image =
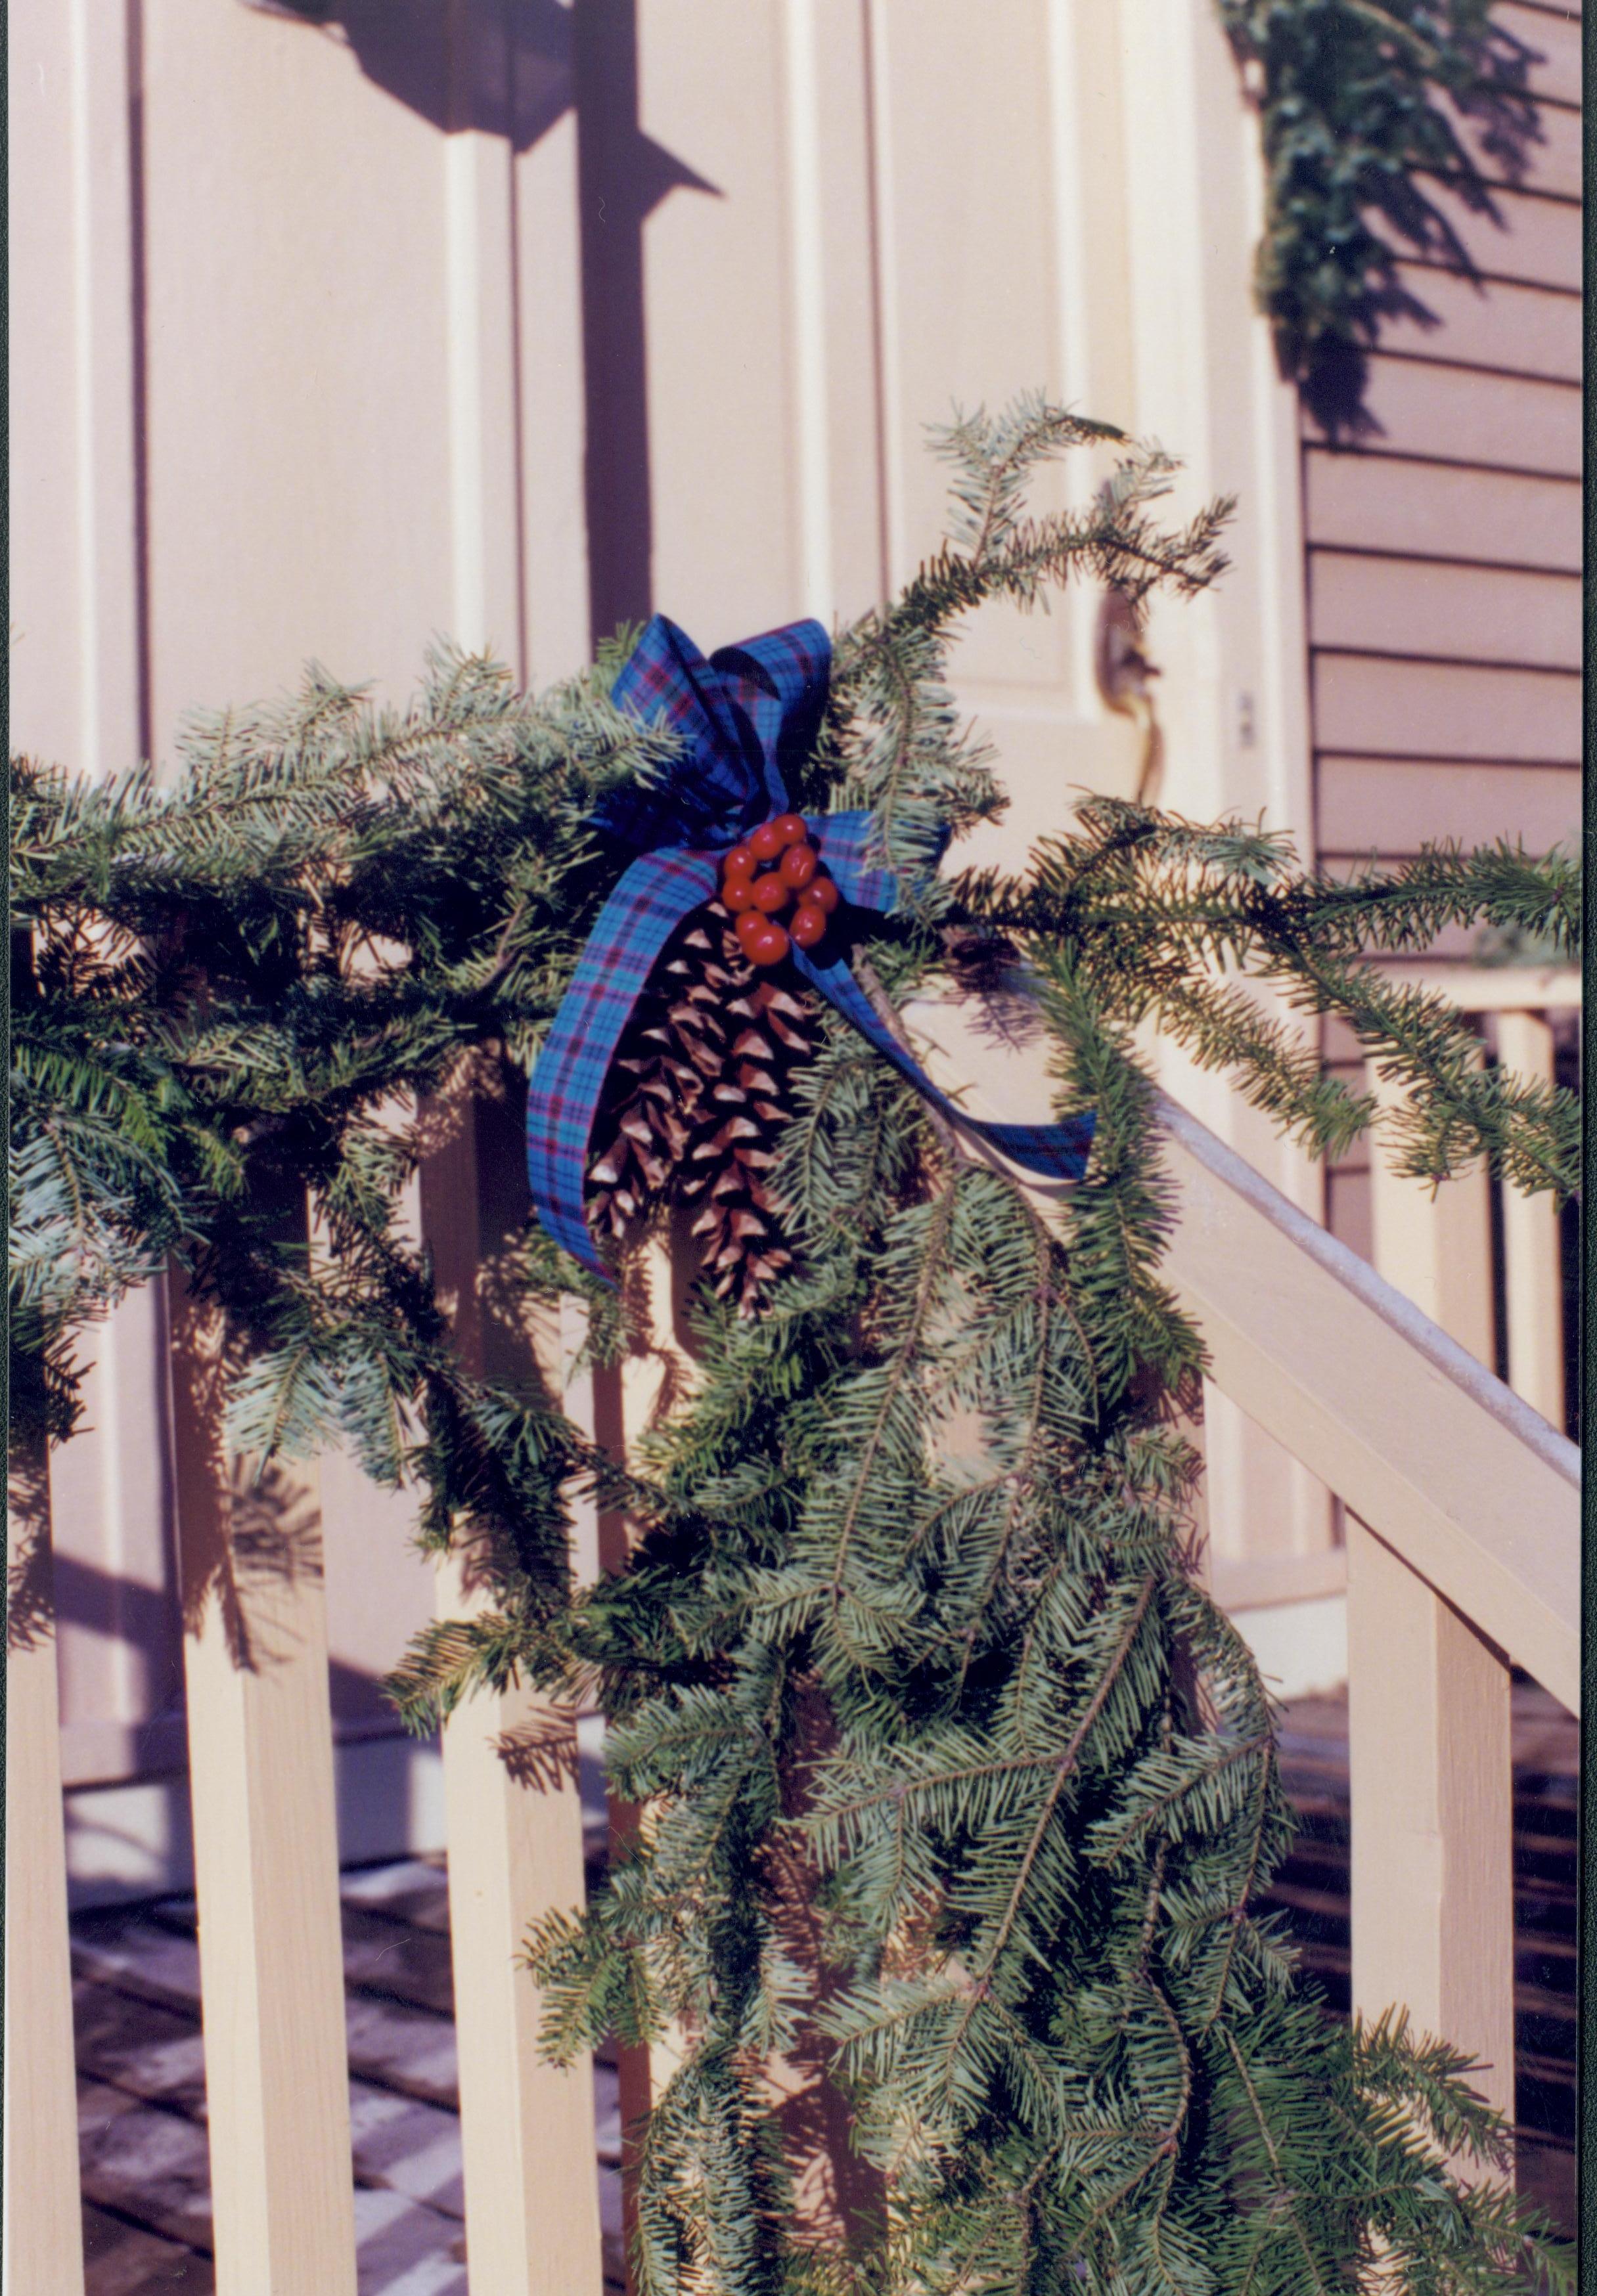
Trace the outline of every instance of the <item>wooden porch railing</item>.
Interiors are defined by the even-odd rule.
[[[1180,1209],[1167,1275],[1205,1332],[1215,1384],[1341,1496],[1349,1513],[1354,1999],[1364,2010],[1405,2001],[1419,2021],[1486,2060],[1494,2099],[1512,2112],[1512,1931],[1508,1690],[1510,1665],[1521,1664],[1573,1711],[1577,1709],[1578,1482],[1576,1448],[1394,1286],[1297,1211],[1185,1111],[1166,1099],[1160,1110]],[[189,1422],[179,1447],[192,1778],[219,2296],[331,2296],[355,2287],[327,1685],[314,1478],[297,1476],[251,1495],[219,1451],[205,1331],[178,1319],[175,1395]],[[535,2061],[536,1996],[512,1960],[528,1917],[580,1889],[580,1813],[573,1780],[553,1792],[517,1782],[504,1753],[535,1718],[514,1698],[467,1703],[448,1729],[449,1868],[470,2268],[482,2296],[597,2296],[601,2279],[589,2073],[555,2073]],[[14,1490],[7,1771],[5,2284],[12,2296],[83,2296],[70,1986],[48,1575],[48,1495],[40,1476]],[[912,1014],[934,1066],[976,1084],[983,1113],[1036,1114],[1036,1066],[975,1036],[958,1007]],[[484,1242],[482,1157],[465,1136],[427,1216],[443,1281],[465,1283]],[[636,1416],[637,1395],[614,1406],[622,1429]]]

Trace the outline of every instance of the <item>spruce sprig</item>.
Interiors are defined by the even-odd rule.
[[[1435,324],[1416,272],[1425,263],[1474,278],[1477,271],[1449,210],[1449,196],[1467,209],[1501,223],[1492,174],[1518,183],[1542,129],[1527,82],[1536,52],[1503,21],[1488,0],[1220,0],[1220,20],[1250,82],[1259,114],[1266,184],[1267,226],[1255,258],[1255,296],[1271,320],[1282,373],[1299,385],[1309,408],[1333,436],[1371,427],[1362,402],[1368,353],[1389,317]]]
[[[232,1398],[235,1439],[258,1455],[342,1438],[378,1479],[413,1483],[430,1545],[470,1540],[495,1580],[490,1610],[420,1636],[392,1683],[402,1712],[424,1728],[476,1686],[523,1678],[605,1705],[612,1784],[645,1817],[589,1906],[549,1915],[529,1938],[556,2055],[676,2029],[687,2048],[651,2115],[639,2165],[638,2276],[647,2292],[1099,2292],[1105,2296],[1345,2288],[1393,2258],[1414,2291],[1505,2291],[1561,2257],[1501,2184],[1465,2185],[1449,2161],[1502,2142],[1456,2056],[1387,2024],[1332,2029],[1297,1979],[1289,1939],[1250,1909],[1291,1840],[1267,1700],[1246,1647],[1194,1577],[1192,1504],[1199,1463],[1177,1419],[1204,1357],[1159,1274],[1170,1210],[1137,1028],[1169,1029],[1314,1147],[1338,1146],[1370,1119],[1247,990],[1344,1017],[1412,1092],[1409,1162],[1437,1170],[1484,1152],[1519,1185],[1570,1184],[1569,1100],[1482,1076],[1451,1016],[1372,972],[1369,953],[1422,947],[1444,922],[1574,934],[1573,873],[1502,847],[1333,885],[1298,869],[1282,840],[1090,800],[1020,880],[929,873],[946,838],[1002,802],[984,752],[961,731],[946,674],[959,616],[988,596],[1033,604],[1063,578],[1190,589],[1215,577],[1222,506],[1176,533],[1157,523],[1165,459],[1133,449],[1087,512],[1028,519],[1025,479],[1049,455],[1114,439],[1035,400],[947,433],[958,503],[951,537],[894,603],[839,634],[831,713],[801,800],[868,804],[898,866],[928,870],[921,897],[858,952],[893,1003],[970,964],[1025,974],[1066,1108],[1099,1112],[1091,1172],[1056,1219],[983,1164],[857,1037],[825,1016],[778,1173],[802,1254],[757,1324],[698,1303],[696,1386],[624,1472],[584,1440],[534,1374],[468,1375],[402,1206],[430,1143],[473,1081],[512,1101],[621,861],[587,825],[605,788],[664,769],[670,744],[616,715],[598,674],[533,701],[487,662],[440,654],[414,706],[391,712],[315,673],[294,705],[196,726],[179,776],[89,788],[27,765],[15,768],[13,1332],[26,1432],[70,1424],[82,1324],[164,1262],[226,1308],[249,1361]],[[881,2204],[829,2245],[793,2220],[803,2155],[776,2104],[770,2061],[798,2047],[830,2050]],[[485,1309],[578,1291],[610,1345],[628,1312],[531,1228],[498,1247],[479,1283]],[[571,1506],[584,1493],[630,1514],[639,1534],[627,1567],[579,1591],[567,1564]],[[826,1986],[788,1940],[795,1869],[825,1916]]]

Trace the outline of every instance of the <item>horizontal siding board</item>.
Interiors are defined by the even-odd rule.
[[[1580,678],[1560,673],[1497,669],[1455,664],[1440,665],[1321,654],[1313,662],[1315,746],[1321,751],[1536,764],[1577,764],[1582,751]]]
[[[1578,199],[1582,185],[1581,114],[1555,102],[1537,105],[1535,138],[1523,146],[1523,166],[1516,180],[1528,189]],[[1516,179],[1504,166],[1502,157],[1484,148],[1479,126],[1461,117],[1443,97],[1438,108],[1451,112],[1465,149],[1470,152],[1482,176],[1490,183],[1511,185]]]
[[[1453,227],[1469,258],[1484,275],[1578,291],[1583,279],[1582,217],[1579,201],[1527,192],[1499,191],[1492,195],[1499,221],[1487,213],[1472,210],[1449,185],[1430,178],[1424,184],[1425,193]]]
[[[1578,478],[1582,468],[1582,397],[1576,387],[1399,357],[1372,357],[1364,398],[1365,410],[1378,428],[1361,441],[1360,453],[1397,453],[1456,463]],[[1306,411],[1304,421],[1306,436],[1320,435]]]
[[[1578,296],[1539,286],[1475,282],[1430,265],[1405,264],[1399,266],[1401,283],[1431,316],[1432,324],[1411,318],[1393,318],[1382,324],[1379,342],[1382,354],[1438,359],[1568,383],[1582,381],[1582,302]]]
[[[1451,760],[1431,762],[1322,755],[1318,761],[1318,840],[1321,847],[1347,852],[1378,840],[1385,854],[1416,854],[1425,843],[1456,839],[1467,847],[1494,843],[1499,837],[1520,838],[1530,851],[1543,852],[1577,834],[1581,807],[1581,775],[1578,767],[1526,766],[1505,768]]]
[[[1581,111],[1543,104],[1538,111],[1539,137],[1527,152],[1527,165],[1524,181],[1528,188],[1560,193],[1578,201],[1583,188],[1584,140]]]
[[[1541,668],[1578,669],[1582,660],[1582,582],[1576,575],[1528,573],[1315,550],[1311,554],[1309,584],[1311,638],[1315,646],[1478,661],[1496,660]]]
[[[1578,105],[1582,97],[1582,27],[1579,9],[1532,8],[1503,0],[1493,12],[1493,20],[1528,47],[1539,60],[1531,65],[1527,85],[1536,94]]]
[[[1471,562],[1580,571],[1582,561],[1582,504],[1579,482],[1395,461],[1312,449],[1305,457],[1305,527],[1309,543],[1416,554]]]

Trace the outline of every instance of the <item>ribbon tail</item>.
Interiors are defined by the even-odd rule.
[[[714,897],[719,884],[719,863],[712,854],[663,850],[642,856],[627,867],[600,913],[531,1074],[527,1109],[528,1170],[532,1199],[542,1224],[555,1242],[593,1272],[608,1276],[582,1211],[588,1145],[605,1078],[634,1007],[667,940],[684,918]]]
[[[811,838],[845,899],[854,907],[890,915],[899,906],[901,890],[898,874],[887,865],[881,854],[881,833],[875,815],[863,810],[850,810],[814,817],[810,824]]]
[[[913,1055],[906,1051],[883,1022],[845,963],[839,960],[819,966],[796,947],[792,957],[797,968],[868,1042],[942,1114],[966,1132],[990,1143],[1011,1160],[1041,1177],[1058,1181],[1078,1181],[1085,1173],[1097,1121],[1090,1111],[1062,1122],[1047,1125],[1017,1125],[984,1122],[972,1118],[937,1087]]]

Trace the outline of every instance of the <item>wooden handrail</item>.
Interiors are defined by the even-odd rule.
[[[1202,1326],[1216,1384],[1325,1482],[1423,1578],[1574,1712],[1579,1712],[1579,1452],[1364,1261],[1311,1220],[1180,1105],[1161,1093],[1158,1109],[1181,1208],[1165,1275]]]
[[[1180,1210],[1163,1272],[1205,1334],[1213,1382],[1332,1490],[1417,1574],[1574,1712],[1578,1713],[1579,1452],[1359,1257],[1316,1225],[1169,1095],[1159,1094],[1158,1112]],[[979,1029],[973,1007],[925,999],[906,1011],[934,1073],[948,1085],[966,1084],[965,1105],[1007,1121],[1038,1116],[1039,1078],[1034,1049]],[[1039,1201],[1059,1197],[1059,1187],[1015,1174]]]

